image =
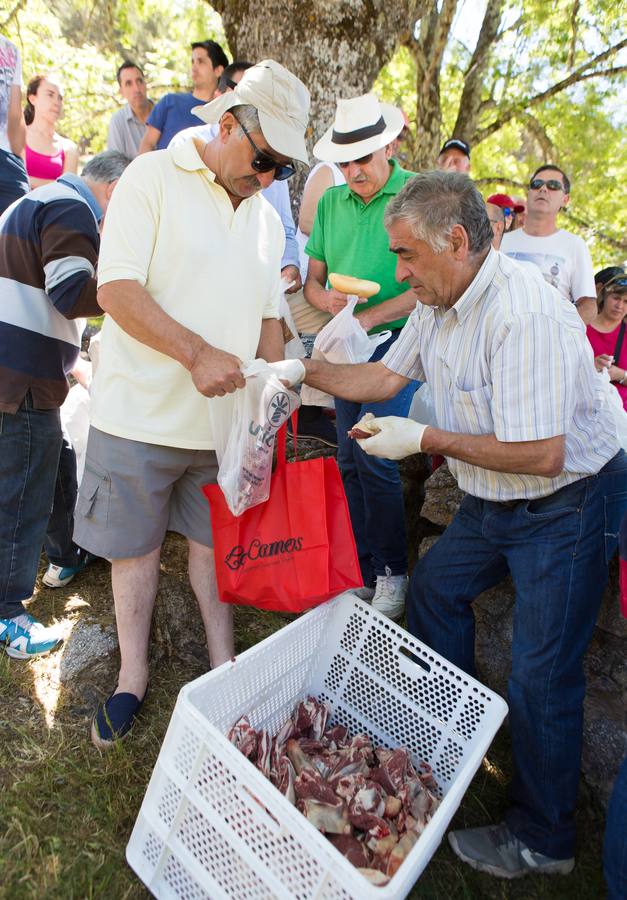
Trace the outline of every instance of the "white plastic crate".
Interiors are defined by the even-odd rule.
[[[190,683],[181,691],[127,849],[127,861],[156,897],[186,900],[268,900],[272,898],[308,900],[390,900],[405,897],[432,856],[508,709],[505,701],[441,657],[349,592],[305,615],[225,665]],[[429,762],[442,793],[442,803],[404,863],[386,887],[376,887],[369,883],[225,737],[233,723],[246,714],[255,728],[265,727],[274,735],[300,700],[311,694],[330,704],[332,722],[344,724],[352,734],[366,732],[378,746],[409,748],[415,763]]]

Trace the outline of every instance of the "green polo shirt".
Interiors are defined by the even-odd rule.
[[[386,183],[367,204],[346,185],[330,188],[320,198],[312,231],[305,250],[309,256],[325,263],[328,271],[375,281],[381,285],[381,290],[365,304],[359,304],[358,309],[363,310],[381,303],[402,293],[409,288],[409,284],[397,282],[395,276],[396,256],[389,251],[389,239],[383,224],[384,210],[390,198],[398,193],[404,185],[415,173],[401,169],[396,160],[391,160],[391,174]],[[371,333],[403,327],[407,317],[373,327]]]

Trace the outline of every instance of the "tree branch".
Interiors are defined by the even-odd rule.
[[[525,99],[503,111],[497,119],[474,135],[474,143],[479,143],[501,128],[514,117],[529,108],[540,104],[546,100],[574,84],[593,77],[611,77],[625,70],[625,66],[591,72],[587,70],[606,60],[617,53],[627,45],[627,39],[624,39],[586,62],[564,79],[542,92],[532,97]]]
[[[567,64],[567,68],[572,69],[574,64],[577,40],[578,15],[580,7],[580,0],[574,0],[571,13],[571,25],[572,31]]]
[[[477,126],[484,82],[485,71],[488,63],[491,49],[497,37],[502,15],[503,0],[489,0],[487,5],[478,40],[465,76],[464,85],[456,122],[452,134],[470,141]]]
[[[27,0],[18,0],[18,1],[5,19],[0,24],[0,31],[4,31],[12,20],[26,5]]]
[[[431,44],[429,59],[429,64],[427,68],[426,77],[429,82],[439,75],[443,56],[447,43],[457,5],[457,0],[443,0],[442,8],[435,24],[434,32]]]

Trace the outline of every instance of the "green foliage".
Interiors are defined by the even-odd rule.
[[[109,117],[121,105],[114,73],[122,58],[135,59],[144,68],[152,97],[158,99],[165,91],[187,88],[190,41],[211,36],[227,48],[220,18],[204,0],[114,0],[98,3],[88,0],[33,0],[18,4],[4,32],[21,46],[25,81],[38,71],[62,73],[66,102],[60,131],[77,142],[85,154],[104,149]],[[627,146],[624,136],[624,108],[619,104],[620,77],[586,79],[516,115],[483,141],[473,143],[473,175],[487,193],[499,188],[521,195],[533,167],[550,159],[570,173],[574,185],[569,213],[563,216],[564,227],[582,234],[589,243],[596,266],[624,260],[627,213],[620,188],[620,174],[626,170]],[[504,110],[549,88],[594,55],[617,42],[622,31],[620,5],[614,0],[557,0],[549,6],[542,0],[505,0],[500,37],[491,49],[483,83],[479,131],[498,119]],[[449,38],[440,76],[440,95],[443,139],[451,134],[457,119],[465,75],[472,57],[472,31],[486,4],[471,3],[459,4],[460,14]],[[403,107],[419,142],[422,124],[416,105],[416,71],[410,47],[402,46],[380,74],[374,89],[383,99]],[[605,69],[625,62],[619,57],[600,64]]]
[[[593,78],[582,81],[521,112],[472,148],[472,173],[485,195],[500,190],[523,196],[532,169],[547,161],[554,162],[569,174],[573,186],[569,210],[562,215],[562,226],[583,236],[588,243],[596,267],[624,261],[626,252],[627,212],[620,178],[627,166],[627,145],[624,132],[624,111],[618,100],[625,79],[621,77]],[[504,11],[501,29],[508,28],[492,49],[484,78],[479,131],[501,116],[502,111],[553,86],[590,58],[620,40],[620,9],[614,0],[558,0],[549,7],[543,0],[511,0]],[[416,109],[416,71],[410,47],[402,46],[380,74],[373,89],[383,99],[403,107],[420,141],[421,111]],[[443,139],[451,135],[457,119],[466,70],[470,62],[472,49],[465,46],[461,21],[450,36],[440,78]],[[601,63],[603,70],[625,62],[620,57]]]
[[[115,74],[118,65],[125,58],[135,59],[144,70],[152,98],[157,99],[168,91],[188,89],[190,44],[193,40],[216,39],[228,50],[219,16],[202,0],[125,0],[111,3],[95,3],[91,0],[28,0],[9,21],[3,32],[21,48],[24,84],[36,73],[58,73],[62,81],[65,100],[63,118],[59,124],[59,132],[77,142],[83,153],[93,154],[105,148],[108,121],[121,104]]]

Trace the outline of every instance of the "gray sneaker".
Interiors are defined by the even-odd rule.
[[[397,622],[404,613],[406,596],[408,589],[408,578],[406,574],[400,575],[392,575],[390,568],[386,566],[385,575],[376,577],[376,587],[372,602],[372,606],[379,612]]]
[[[574,868],[574,858],[560,860],[548,857],[529,848],[513,834],[504,822],[499,825],[453,831],[448,834],[449,843],[458,857],[475,869],[499,877],[511,879],[534,873],[545,874],[569,874]]]

